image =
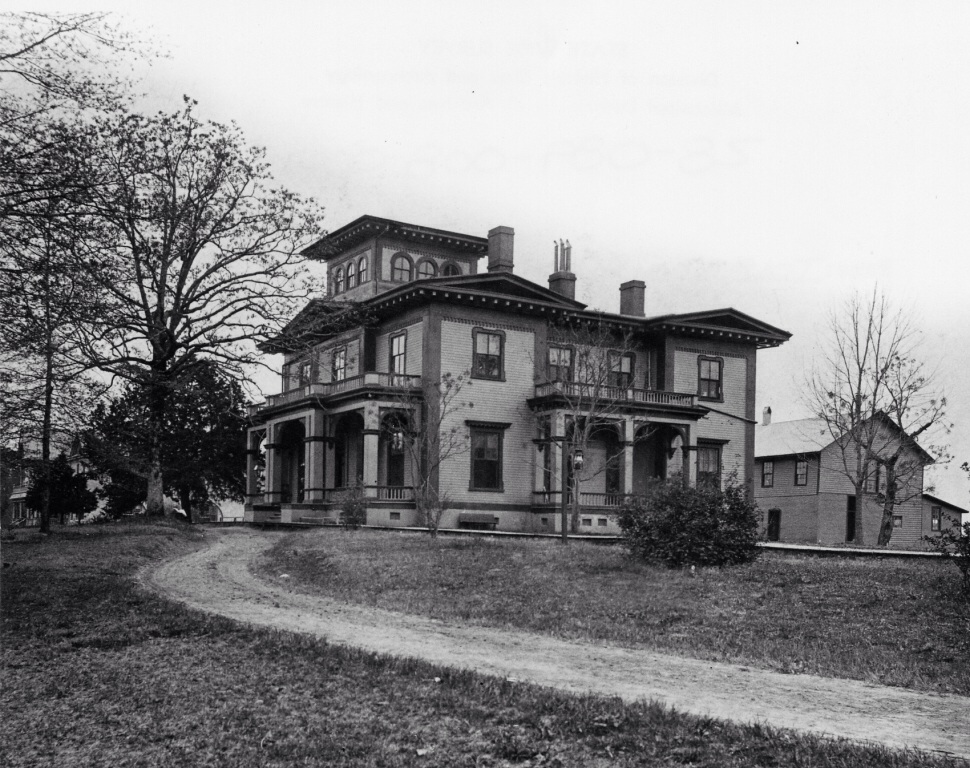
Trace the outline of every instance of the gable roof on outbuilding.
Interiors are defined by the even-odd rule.
[[[811,454],[818,453],[837,441],[833,436],[826,421],[822,418],[814,417],[805,419],[771,423],[767,425],[760,424],[755,427],[755,458],[765,458]],[[935,461],[931,455],[881,412],[875,416],[887,429],[900,434],[922,458],[924,464],[931,464]]]

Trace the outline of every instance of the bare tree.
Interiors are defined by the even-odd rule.
[[[637,344],[628,330],[602,319],[573,318],[550,327],[548,369],[550,381],[543,385],[557,397],[566,421],[564,433],[558,441],[561,445],[563,490],[561,497],[561,530],[563,544],[567,541],[567,531],[578,532],[580,515],[580,483],[615,469],[622,456],[622,448],[606,453],[603,463],[594,463],[588,460],[590,444],[597,432],[619,420],[633,390]],[[540,427],[549,433],[549,424]],[[547,417],[536,414],[540,420]]]
[[[88,242],[87,262],[105,296],[105,310],[98,322],[87,327],[82,346],[87,359],[102,370],[142,387],[150,396],[149,438],[153,446],[147,496],[149,513],[162,513],[161,435],[172,384],[194,360],[207,359],[240,376],[260,360],[257,344],[278,335],[287,323],[292,306],[318,292],[320,285],[301,249],[317,235],[322,209],[288,190],[271,187],[272,177],[262,149],[248,147],[238,127],[198,121],[193,113],[195,103],[187,99],[182,112],[147,117],[120,111],[96,122],[104,179],[92,192],[98,235]]]
[[[856,499],[855,542],[864,543],[863,504],[867,487],[876,493],[883,510],[877,544],[889,544],[892,533],[894,507],[922,493],[922,473],[931,456],[940,461],[948,460],[946,446],[938,442],[951,429],[946,420],[946,399],[938,389],[933,375],[919,357],[920,333],[908,315],[892,306],[885,296],[874,290],[870,298],[855,295],[829,317],[827,338],[805,388],[806,405],[823,421],[825,430],[839,448],[839,470],[853,485]]]
[[[120,75],[118,66],[124,59],[146,58],[149,52],[146,46],[111,21],[110,15],[101,12],[61,14],[7,12],[0,14],[0,212],[3,220],[32,215],[31,206],[40,201],[67,196],[94,179],[81,168],[88,157],[76,145],[85,141],[89,128],[86,118],[129,102],[132,82]],[[78,162],[75,174],[64,173],[68,157]]]
[[[396,423],[390,422],[384,425],[385,435],[393,450],[402,451],[406,456],[419,520],[428,530],[432,537],[436,537],[442,516],[452,501],[440,488],[440,467],[470,450],[468,427],[456,424],[454,416],[468,405],[461,397],[464,388],[472,384],[468,372],[456,376],[450,373],[443,374],[439,381],[424,382],[419,393],[409,387],[403,376],[396,404],[403,418]]]
[[[76,245],[83,232],[76,218],[61,212],[66,202],[55,198],[34,206],[36,215],[23,220],[15,229],[17,238],[7,239],[9,269],[0,271],[0,302],[4,307],[4,321],[0,326],[0,378],[4,385],[4,396],[0,401],[0,429],[8,439],[15,430],[22,439],[41,443],[40,461],[35,470],[43,492],[39,511],[41,532],[49,531],[50,507],[48,478],[54,441],[65,447],[100,390],[97,383],[84,375],[86,367],[78,355],[77,326],[97,314],[98,290],[76,265]]]

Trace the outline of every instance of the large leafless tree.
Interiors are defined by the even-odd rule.
[[[179,113],[144,116],[120,111],[96,122],[103,179],[92,191],[99,236],[90,240],[87,262],[105,296],[105,310],[98,323],[89,326],[82,346],[87,358],[103,370],[145,389],[150,395],[149,439],[156,449],[148,482],[148,511],[162,512],[161,443],[167,400],[174,382],[194,360],[208,359],[239,375],[260,359],[256,344],[280,333],[295,307],[320,289],[301,250],[317,233],[322,210],[313,202],[274,185],[263,149],[248,146],[238,126],[199,121],[193,113],[195,103],[188,100]]]
[[[910,315],[894,306],[876,289],[869,296],[853,295],[843,306],[831,314],[819,354],[804,391],[807,406],[823,421],[825,430],[838,447],[839,469],[852,484],[856,495],[855,543],[864,543],[863,513],[866,488],[874,489],[883,508],[877,544],[888,544],[892,534],[894,508],[922,492],[922,473],[926,460],[919,447],[941,462],[948,458],[944,439],[950,427],[946,419],[946,399],[920,353],[921,336]],[[876,487],[877,472],[883,481]]]

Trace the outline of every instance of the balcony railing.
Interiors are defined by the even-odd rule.
[[[662,406],[696,407],[698,403],[697,395],[654,390],[615,387],[577,382],[556,381],[540,384],[535,387],[535,398],[559,395],[567,398],[616,402],[638,403]]]
[[[254,406],[251,410],[260,410],[266,408],[273,408],[314,398],[324,399],[366,388],[373,387],[391,390],[413,390],[421,387],[421,377],[403,374],[369,372],[354,377],[327,383],[313,383],[275,395],[268,396],[266,402],[263,406]]]

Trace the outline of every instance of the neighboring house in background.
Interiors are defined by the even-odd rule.
[[[869,545],[876,543],[883,512],[882,498],[884,478],[880,467],[876,462],[866,483],[861,509],[857,509],[854,484],[845,471],[842,448],[829,432],[824,420],[817,418],[771,423],[771,408],[765,408],[762,423],[755,428],[755,454],[757,475],[754,482],[755,500],[762,511],[767,538],[772,541],[829,545],[854,542],[856,515],[863,515],[864,542]],[[930,519],[924,512],[923,467],[934,462],[932,456],[907,437],[902,460],[915,468],[900,484],[894,509],[894,527],[889,546],[900,548],[922,546],[922,536],[931,533]],[[880,429],[899,430],[886,418]]]
[[[400,449],[408,421],[421,416],[402,412],[402,391],[412,403],[444,374],[470,374],[470,384],[459,397],[468,404],[442,426],[466,434],[470,450],[441,466],[436,489],[450,501],[441,527],[495,527],[501,530],[552,532],[559,526],[564,466],[561,444],[566,427],[569,396],[586,385],[572,345],[556,331],[569,323],[609,328],[630,344],[600,349],[609,360],[611,412],[587,450],[586,463],[605,470],[585,479],[580,473],[581,533],[609,533],[618,530],[611,515],[625,499],[643,491],[651,479],[683,474],[691,482],[721,482],[730,472],[743,482],[753,475],[756,352],[790,339],[788,333],[733,309],[645,317],[644,282],[630,281],[620,285],[620,313],[594,312],[576,300],[570,248],[558,252],[547,288],[513,274],[513,229],[498,226],[485,238],[364,216],[322,238],[305,252],[327,263],[329,296],[311,301],[288,326],[314,338],[311,347],[294,350],[272,342],[265,351],[284,353],[283,391],[251,410],[246,521],[308,522],[334,519],[338,492],[360,481],[371,525],[408,526],[418,524],[407,452]],[[355,301],[368,317],[367,324],[328,328],[327,315]],[[488,256],[488,273],[478,273],[478,259]]]
[[[30,483],[30,469],[31,453],[24,444],[20,443],[17,450],[17,459],[10,465],[9,472],[12,488],[7,504],[9,525],[17,527],[28,526],[26,527],[40,526],[40,512],[27,508],[26,499]]]

